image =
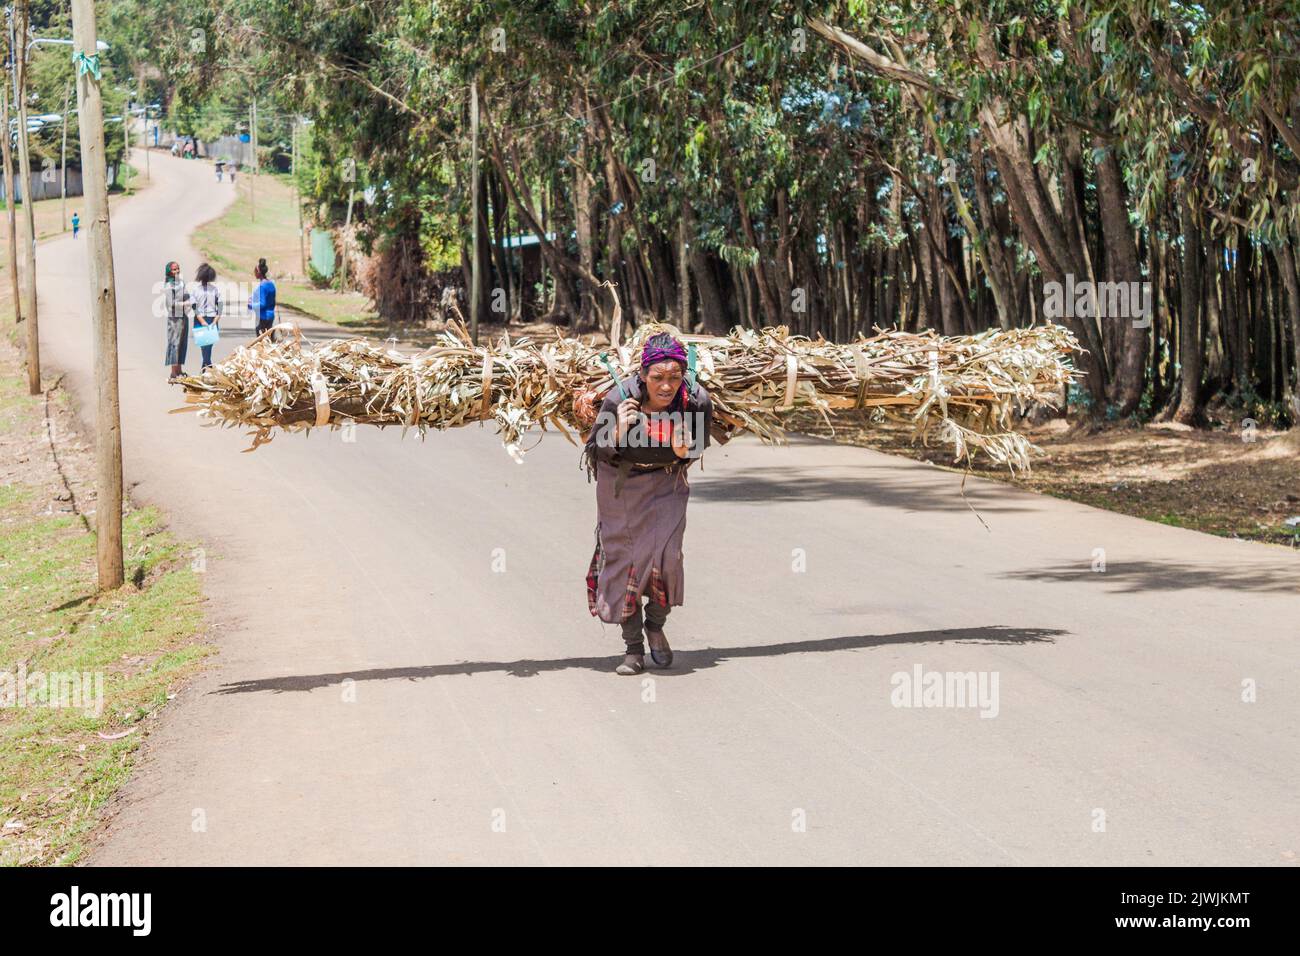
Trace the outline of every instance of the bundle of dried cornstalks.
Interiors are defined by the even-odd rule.
[[[845,345],[791,335],[786,328],[735,329],[726,337],[682,335],[669,325],[640,326],[627,347],[603,349],[557,333],[554,341],[509,340],[476,347],[462,324],[455,323],[427,350],[407,356],[360,339],[338,339],[305,348],[298,334],[275,343],[266,334],[201,375],[182,379],[188,409],[222,425],[251,427],[254,448],[270,440],[274,429],[295,430],[350,422],[426,430],[493,420],[509,454],[521,461],[521,442],[527,431],[554,426],[571,439],[591,426],[598,400],[612,386],[611,365],[621,377],[636,374],[641,344],[654,332],[668,330],[696,348],[698,377],[715,403],[715,438],[722,442],[744,429],[769,442],[782,442],[781,412],[800,407],[830,409],[857,408],[911,423],[922,440],[937,438],[953,447],[954,459],[969,462],[977,451],[1012,469],[1029,469],[1032,445],[1014,429],[1016,415],[1036,403],[1054,404],[1078,373],[1070,361],[1079,344],[1065,328],[1049,325],[955,337],[887,331]]]

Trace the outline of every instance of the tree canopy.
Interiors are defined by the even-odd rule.
[[[138,78],[157,63],[170,118],[206,133],[239,122],[256,95],[261,142],[282,145],[300,119],[309,160],[299,174],[314,218],[328,224],[357,192],[371,186],[357,217],[365,243],[383,263],[379,306],[395,320],[421,317],[447,282],[467,286],[474,255],[484,264],[482,296],[519,318],[545,314],[583,330],[609,322],[611,302],[601,283],[612,279],[627,314],[705,329],[778,324],[839,340],[893,325],[957,334],[1050,320],[1068,325],[1085,345],[1086,387],[1072,399],[1097,416],[1168,415],[1194,424],[1211,398],[1227,396],[1251,413],[1286,422],[1295,416],[1300,284],[1296,269],[1300,178],[1300,6],[1293,0],[1184,4],[1166,0],[991,0],[806,2],[502,0],[376,0],[363,4],[301,0],[220,0],[204,7],[159,0],[112,0],[107,21],[122,39],[119,69]],[[470,88],[481,104],[481,206],[471,209]],[[533,282],[503,240],[521,232],[539,237],[543,281]],[[468,242],[475,215],[486,239],[477,251]]]

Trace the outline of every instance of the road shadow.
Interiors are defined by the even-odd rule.
[[[1014,502],[1013,496],[997,486],[968,483],[963,497],[958,476],[952,476],[952,482],[936,482],[933,475],[923,472],[909,478],[901,476],[897,470],[866,465],[855,468],[856,475],[828,477],[820,467],[767,465],[760,467],[730,471],[724,475],[710,476],[707,470],[691,477],[692,498],[728,503],[767,504],[813,501],[850,500],[905,511],[980,511],[994,513],[1024,512],[1031,509]]]
[[[1108,588],[1117,593],[1133,593],[1151,591],[1171,591],[1209,588],[1260,593],[1297,593],[1300,589],[1300,571],[1278,568],[1210,567],[1170,562],[1137,561],[1133,562],[1108,562],[1105,571],[1092,571],[1087,562],[1003,573],[1001,577],[1013,579],[1065,583],[1085,581],[1090,585]]]
[[[717,666],[731,660],[774,657],[791,654],[849,651],[896,645],[960,643],[970,644],[1021,645],[1055,642],[1055,638],[1068,632],[1059,629],[988,626],[898,633],[885,635],[862,635],[735,647],[710,647],[675,651],[673,668],[665,670],[649,667],[645,673],[660,677],[682,676]],[[516,677],[532,677],[543,673],[577,669],[612,674],[619,658],[612,653],[596,657],[575,657],[546,660],[487,661],[372,669],[324,674],[298,675],[232,682],[210,692],[218,695],[265,692],[302,692],[339,684],[346,679],[357,681],[420,680],[444,676],[501,673]]]

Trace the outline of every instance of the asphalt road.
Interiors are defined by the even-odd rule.
[[[176,531],[205,549],[208,609],[221,655],[163,714],[93,863],[832,864],[1295,864],[1300,845],[1300,681],[1298,677],[1300,554],[1281,548],[1219,539],[971,479],[966,489],[987,530],[959,496],[960,477],[928,465],[810,439],[771,449],[746,438],[709,451],[695,473],[686,542],[687,602],[667,622],[678,666],[631,679],[612,673],[622,647],[617,628],[588,616],[583,581],[593,542],[595,502],[571,444],[550,434],[517,466],[485,427],[414,439],[372,429],[279,438],[251,455],[240,432],[200,427],[165,381],[163,324],[149,308],[165,259],[178,258],[190,277],[199,260],[185,237],[231,201],[206,164],[153,156],[154,185],[114,213],[125,465],[134,499],[166,508]],[[39,265],[43,349],[89,403],[90,343],[82,238],[41,246]],[[931,673],[973,673],[986,693],[978,701],[936,697],[948,706],[895,706]],[[218,356],[247,336],[230,330]]]

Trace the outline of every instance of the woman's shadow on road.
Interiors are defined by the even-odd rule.
[[[712,668],[731,660],[774,657],[789,654],[821,653],[858,650],[891,645],[961,643],[1020,645],[1054,642],[1055,638],[1068,632],[1059,629],[989,626],[898,633],[886,635],[861,635],[747,646],[675,649],[673,667],[669,669],[647,668],[646,674],[665,677],[679,677]],[[597,657],[571,657],[546,660],[486,661],[370,669],[346,672],[287,676],[231,682],[212,692],[218,694],[307,691],[338,684],[345,680],[359,681],[418,680],[445,676],[502,673],[516,677],[532,677],[543,673],[584,668],[613,676],[614,655],[607,654]]]

